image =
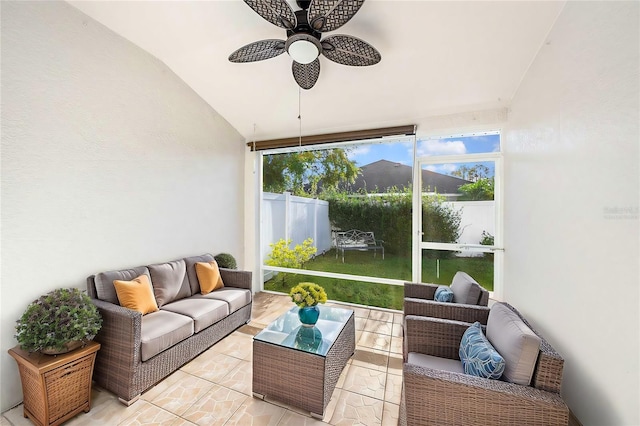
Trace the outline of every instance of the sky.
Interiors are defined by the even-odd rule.
[[[465,154],[498,152],[500,148],[500,134],[483,134],[481,135],[446,137],[447,138],[418,139],[418,156],[461,155]],[[360,167],[381,160],[386,160],[409,165],[413,164],[413,141],[407,142],[383,143],[370,143],[353,147],[348,150],[348,157]],[[435,164],[424,166],[429,170],[444,174],[449,174],[459,168],[462,164],[447,163],[449,164]],[[493,163],[489,162],[481,163],[466,163],[467,168],[476,164],[482,164],[488,167],[493,175]]]

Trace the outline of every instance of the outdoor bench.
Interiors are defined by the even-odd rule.
[[[383,245],[384,241],[375,239],[374,233],[357,230],[351,230],[343,232],[336,232],[336,260],[338,257],[338,253],[342,253],[342,261],[344,264],[344,252],[351,250],[367,251],[371,250],[374,251],[374,257],[376,256],[378,249],[382,254],[382,259],[384,259],[384,249]]]

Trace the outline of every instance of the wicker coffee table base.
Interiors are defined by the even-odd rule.
[[[337,338],[325,357],[294,349],[254,340],[253,345],[253,395],[259,399],[271,398],[309,412],[314,417],[322,419],[327,405],[331,397],[339,377],[348,360],[353,354],[355,350],[355,333],[354,316],[352,315]]]

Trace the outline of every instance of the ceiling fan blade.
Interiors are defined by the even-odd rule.
[[[294,78],[300,87],[307,90],[312,88],[315,84],[319,76],[320,70],[320,62],[317,57],[313,62],[306,64],[301,64],[297,62],[293,61],[292,70]]]
[[[288,30],[295,28],[297,24],[297,19],[295,13],[289,4],[284,0],[243,0],[248,5],[257,13],[266,20],[275,25]]]
[[[228,58],[230,62],[239,63],[259,61],[269,59],[279,55],[285,52],[285,41],[274,39],[268,39],[251,43],[240,48],[232,53]]]
[[[327,32],[332,31],[340,27],[350,20],[361,7],[365,0],[312,0],[308,9],[308,22],[313,29],[320,32]]]
[[[381,55],[375,48],[366,42],[353,36],[343,35],[334,35],[323,39],[321,43],[323,48],[322,53],[331,61],[345,65],[354,66],[368,66],[376,64],[381,61]]]

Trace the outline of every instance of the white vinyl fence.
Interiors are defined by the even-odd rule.
[[[495,201],[458,201],[456,202],[444,202],[443,204],[451,207],[455,210],[461,212],[461,220],[460,224],[461,234],[458,242],[462,244],[479,244],[482,237],[482,232],[485,231],[495,237]]]
[[[322,200],[294,196],[287,192],[280,194],[264,192],[263,196],[262,211],[262,243],[261,252],[264,261],[271,251],[270,244],[277,242],[281,239],[292,240],[290,247],[300,244],[307,238],[312,238],[318,254],[331,250],[331,229],[329,219],[329,202]]]

